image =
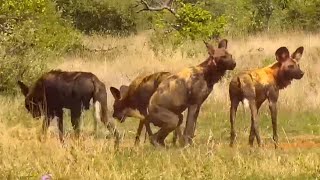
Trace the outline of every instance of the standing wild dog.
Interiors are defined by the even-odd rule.
[[[249,139],[249,144],[253,147],[254,138],[256,137],[258,145],[261,146],[261,141],[258,126],[258,111],[263,102],[267,99],[269,102],[269,107],[271,114],[273,133],[273,139],[275,143],[275,147],[277,148],[278,139],[277,130],[277,102],[279,94],[279,90],[284,88],[291,84],[292,79],[301,79],[305,73],[300,69],[299,62],[301,58],[304,50],[304,47],[300,47],[290,56],[288,49],[285,47],[280,47],[275,53],[277,62],[269,66],[259,69],[244,72],[234,77],[230,83],[229,92],[231,103],[230,113],[231,133],[231,137],[230,146],[233,146],[236,136],[235,127],[234,127],[236,112],[240,101],[248,100],[251,113],[251,127]]]
[[[116,87],[111,87],[110,90],[115,100],[113,106],[114,110],[113,117],[117,119],[121,122],[125,121],[126,117],[132,117],[139,118],[140,122],[137,131],[135,143],[136,145],[139,144],[141,132],[144,125],[144,121],[147,114],[147,109],[149,102],[150,98],[157,89],[159,84],[171,74],[168,72],[159,72],[143,77],[139,77],[133,80],[129,86],[122,85],[119,91]],[[173,141],[176,142],[176,135]]]
[[[25,97],[25,108],[31,113],[34,118],[39,118],[42,114],[45,117],[42,126],[43,134],[45,135],[50,124],[51,118],[58,117],[59,138],[62,143],[63,141],[64,130],[63,127],[63,108],[71,109],[71,122],[77,136],[79,136],[80,130],[79,123],[82,109],[88,110],[90,105],[90,100],[93,99],[95,114],[95,131],[97,127],[97,119],[100,119],[116,137],[116,143],[118,143],[119,137],[119,133],[115,128],[113,122],[109,122],[107,115],[107,95],[105,86],[94,74],[87,72],[66,72],[58,70],[53,70],[47,73],[46,73],[36,81],[32,88],[30,88],[19,80],[18,83]]]
[[[194,134],[196,122],[201,106],[212,90],[215,83],[216,83],[223,77],[227,70],[232,70],[236,67],[236,63],[231,54],[227,53],[227,40],[223,40],[218,44],[218,48],[214,48],[211,44],[205,43],[208,51],[209,57],[202,63],[196,66],[186,68],[179,72],[168,77],[168,78],[161,82],[158,88],[151,98],[148,108],[148,115],[146,119],[146,125],[150,122],[161,128],[157,133],[152,136],[151,143],[155,145],[159,144],[165,146],[164,141],[168,134],[179,126],[183,120],[182,112],[188,108],[188,112],[185,130],[184,131],[184,139],[185,143],[192,143],[192,138]]]

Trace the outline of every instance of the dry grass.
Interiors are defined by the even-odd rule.
[[[195,146],[184,149],[172,147],[166,150],[155,149],[147,143],[137,147],[133,147],[134,135],[138,122],[131,118],[123,124],[118,124],[119,128],[125,135],[119,151],[115,152],[113,148],[113,141],[104,139],[105,129],[101,127],[96,138],[92,135],[92,119],[90,111],[83,116],[83,135],[80,141],[73,140],[69,117],[67,112],[65,119],[67,135],[67,147],[62,147],[58,141],[55,124],[51,126],[50,137],[46,143],[42,143],[37,140],[41,122],[32,120],[24,110],[22,97],[0,97],[0,158],[0,179],[38,179],[40,175],[49,172],[57,179],[240,179],[312,179],[319,178],[320,170],[319,143],[320,125],[318,115],[320,100],[319,90],[320,54],[320,35],[308,35],[301,33],[270,36],[266,35],[252,37],[245,39],[229,39],[229,50],[237,60],[237,66],[235,72],[231,72],[217,85],[201,111],[195,139]],[[250,149],[247,144],[249,117],[241,108],[237,120],[237,128],[239,133],[238,146],[234,150],[228,147],[229,128],[228,115],[229,104],[227,90],[227,85],[231,75],[241,70],[261,67],[274,61],[274,53],[277,48],[283,46],[288,46],[290,51],[302,45],[306,48],[301,63],[301,67],[306,73],[302,80],[293,82],[291,86],[281,92],[280,97],[279,130],[283,149],[275,150],[270,146],[272,131],[270,127],[271,123],[265,106],[261,111],[261,128],[266,146],[260,149]],[[144,34],[123,39],[95,37],[86,38],[85,42],[89,47],[99,49],[112,49],[104,53],[81,53],[63,58],[53,63],[52,67],[68,70],[90,71],[97,75],[106,85],[118,87],[122,84],[128,84],[134,77],[158,71],[169,71],[176,72],[184,67],[198,64],[206,58],[205,46],[200,42],[186,46],[176,52],[169,55],[155,56],[148,44],[148,35]],[[185,52],[196,50],[202,53],[194,57],[188,57]],[[110,93],[109,98],[110,109],[113,99]]]

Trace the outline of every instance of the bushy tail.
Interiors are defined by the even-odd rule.
[[[99,119],[106,125],[108,130],[112,133],[115,138],[115,146],[118,147],[120,139],[120,135],[118,131],[115,126],[114,122],[110,121],[109,122],[108,115],[107,94],[105,86],[103,83],[99,82],[99,80],[95,79],[94,79],[93,80],[94,89],[93,94],[94,111],[95,117],[95,132],[97,129],[97,122]]]
[[[104,85],[96,81],[98,80],[94,79],[92,80],[94,89],[93,92],[93,96],[94,112],[95,118],[97,123],[99,120],[105,124],[107,124],[109,120],[108,121],[108,116],[107,95]]]

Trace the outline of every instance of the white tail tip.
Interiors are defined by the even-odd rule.
[[[245,108],[248,108],[249,106],[249,101],[247,99],[243,99],[243,101],[242,101]]]
[[[101,106],[100,102],[96,101],[94,104],[94,111],[95,117],[97,121],[100,120],[101,120],[100,111],[101,113]]]

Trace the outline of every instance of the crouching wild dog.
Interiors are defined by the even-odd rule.
[[[227,70],[232,70],[236,67],[236,63],[231,54],[227,53],[227,40],[223,40],[218,44],[218,48],[214,48],[211,44],[205,43],[208,51],[209,57],[203,62],[197,66],[186,68],[179,72],[168,77],[168,78],[161,82],[158,88],[152,96],[149,103],[148,110],[148,115],[146,119],[146,124],[151,122],[156,126],[160,127],[159,131],[151,137],[151,143],[155,145],[159,144],[165,146],[164,141],[168,134],[179,126],[183,120],[182,112],[188,108],[188,112],[185,130],[184,131],[184,142],[192,144],[192,139],[195,130],[196,122],[201,106],[212,90],[215,83],[216,83],[223,77]]]
[[[279,94],[279,90],[283,89],[289,85],[293,79],[301,79],[305,73],[300,69],[299,62],[305,48],[300,47],[290,56],[288,49],[285,47],[280,47],[275,53],[277,62],[266,67],[241,73],[235,76],[230,83],[229,88],[229,92],[231,103],[230,112],[231,134],[230,146],[233,146],[236,137],[235,126],[235,118],[238,106],[240,101],[248,100],[251,113],[251,128],[249,138],[249,143],[252,147],[255,137],[259,146],[261,145],[261,141],[259,133],[258,122],[258,111],[263,102],[267,99],[269,103],[269,107],[271,114],[273,133],[273,139],[275,144],[275,148],[277,148],[278,139],[277,130],[277,102]]]
[[[129,86],[122,85],[119,90],[115,87],[111,87],[110,90],[115,100],[113,106],[114,110],[113,117],[117,119],[121,122],[125,121],[126,117],[132,117],[139,118],[140,122],[137,131],[135,143],[136,145],[139,144],[141,132],[143,127],[145,118],[147,115],[147,109],[149,102],[150,98],[156,90],[159,84],[166,78],[171,74],[168,72],[159,72],[143,77],[139,77],[135,79],[131,82]],[[176,134],[173,140],[175,144],[176,138]]]
[[[116,144],[118,144],[119,138],[119,133],[115,128],[113,122],[108,121],[107,112],[107,95],[104,83],[101,82],[94,74],[87,72],[66,72],[58,70],[53,70],[47,73],[46,73],[36,81],[32,88],[30,88],[22,82],[18,80],[18,85],[19,85],[25,98],[25,108],[31,113],[34,118],[39,118],[42,114],[45,117],[43,122],[42,129],[43,133],[45,136],[51,120],[56,116],[58,118],[59,138],[62,143],[64,142],[63,137],[64,133],[63,124],[63,108],[71,109],[71,122],[77,136],[79,136],[80,131],[79,123],[82,109],[88,110],[90,105],[90,100],[93,99],[95,113],[95,131],[97,127],[97,120],[100,119],[113,134],[116,138]]]

